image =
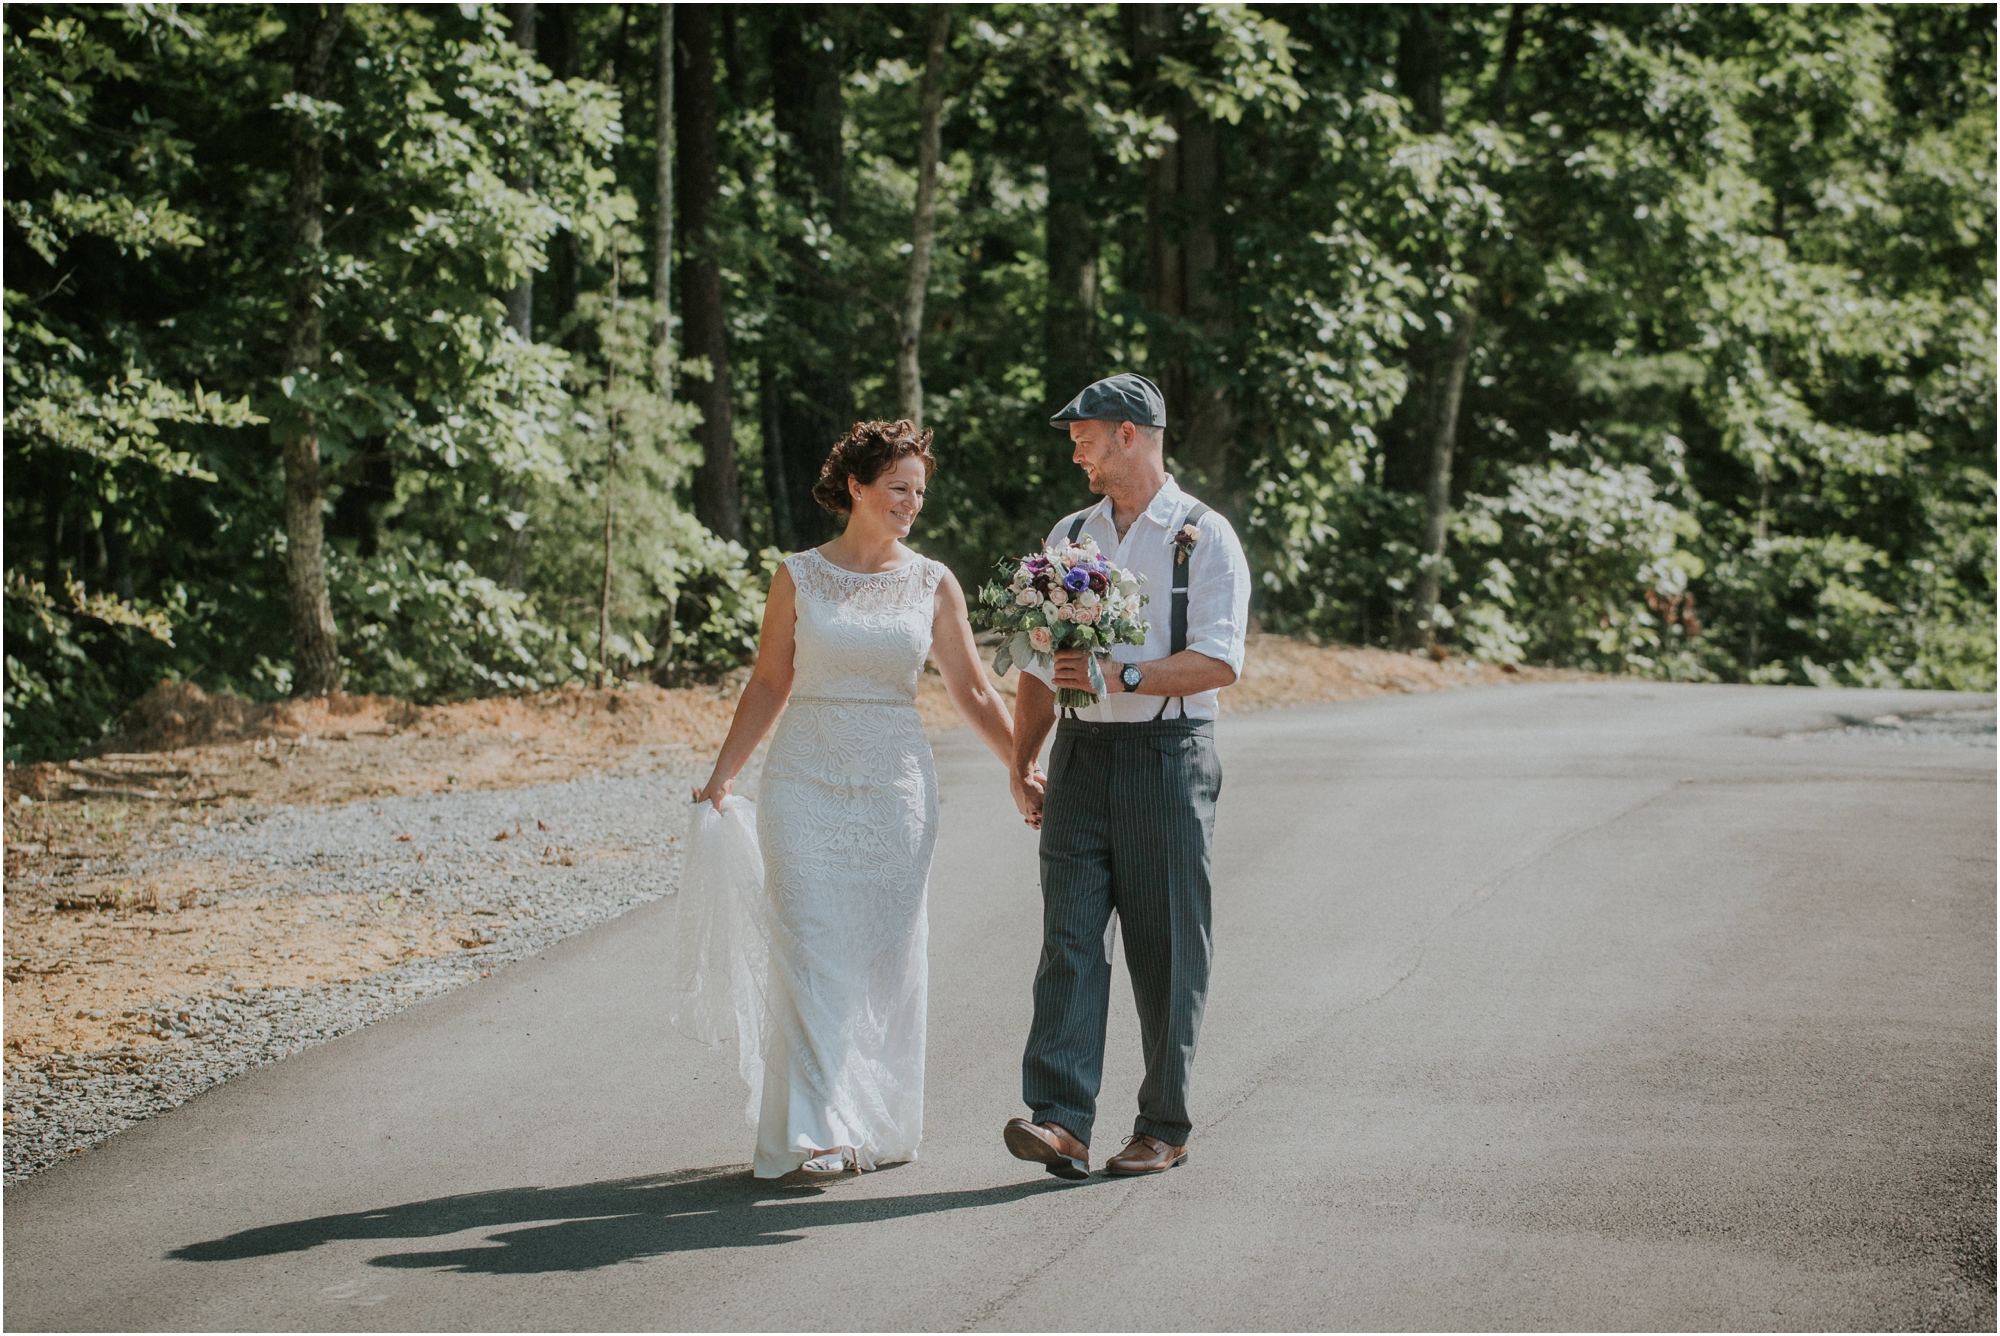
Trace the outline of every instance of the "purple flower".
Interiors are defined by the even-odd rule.
[[[1079,593],[1087,589],[1090,584],[1089,573],[1081,568],[1077,568],[1070,571],[1063,579],[1063,587],[1073,593]]]

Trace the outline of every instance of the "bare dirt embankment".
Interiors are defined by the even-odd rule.
[[[587,778],[701,771],[726,733],[743,675],[713,687],[575,690],[427,708],[376,696],[258,705],[165,683],[128,715],[124,732],[87,760],[6,769],[5,1057],[8,1068],[60,1054],[138,1052],[176,1037],[159,1031],[156,1003],[225,979],[232,994],[346,982],[419,959],[475,950],[490,943],[494,910],[468,898],[447,912],[422,913],[389,895],[327,890],[321,878],[207,856],[193,829],[238,823],[284,807],[321,806],[414,795],[509,790]],[[1227,712],[1575,675],[1261,637],[1255,639],[1243,680],[1223,694]],[[507,829],[491,837],[539,844],[540,862],[571,866],[607,851],[571,847],[544,831]],[[924,677],[918,705],[933,732],[959,724],[935,673]],[[407,835],[410,859],[423,858],[420,832]]]

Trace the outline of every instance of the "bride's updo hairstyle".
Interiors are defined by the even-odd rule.
[[[937,465],[931,447],[933,433],[918,429],[908,420],[860,422],[854,425],[833,448],[812,490],[813,499],[826,510],[842,517],[852,510],[848,479],[852,476],[864,485],[872,484],[904,457],[914,456],[922,460],[927,480]]]

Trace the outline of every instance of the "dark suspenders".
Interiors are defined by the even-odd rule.
[[[1173,571],[1170,617],[1170,656],[1186,650],[1188,613],[1188,583],[1192,561],[1191,555],[1184,558],[1177,551]],[[1204,503],[1196,502],[1182,519],[1182,524],[1171,531],[1168,537],[1169,545],[1173,544],[1182,526],[1198,525],[1210,509]],[[1069,530],[1068,540],[1073,546],[1080,538],[1085,523],[1091,511],[1087,510],[1076,515]],[[1156,719],[1164,717],[1169,700],[1164,699]],[[1181,712],[1185,716],[1184,698],[1169,699],[1180,702]]]
[[[1185,556],[1177,551],[1173,575],[1170,630],[1170,653],[1179,653],[1187,648],[1188,586],[1192,561],[1191,553]],[[1199,524],[1208,511],[1206,504],[1197,502],[1187,513],[1182,522],[1182,527]],[[1181,530],[1177,529],[1168,537],[1171,546]]]

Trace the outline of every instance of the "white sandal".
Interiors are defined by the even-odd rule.
[[[801,1172],[813,1177],[830,1178],[845,1173],[854,1162],[851,1152],[843,1148],[819,1153],[805,1161],[800,1167]]]

